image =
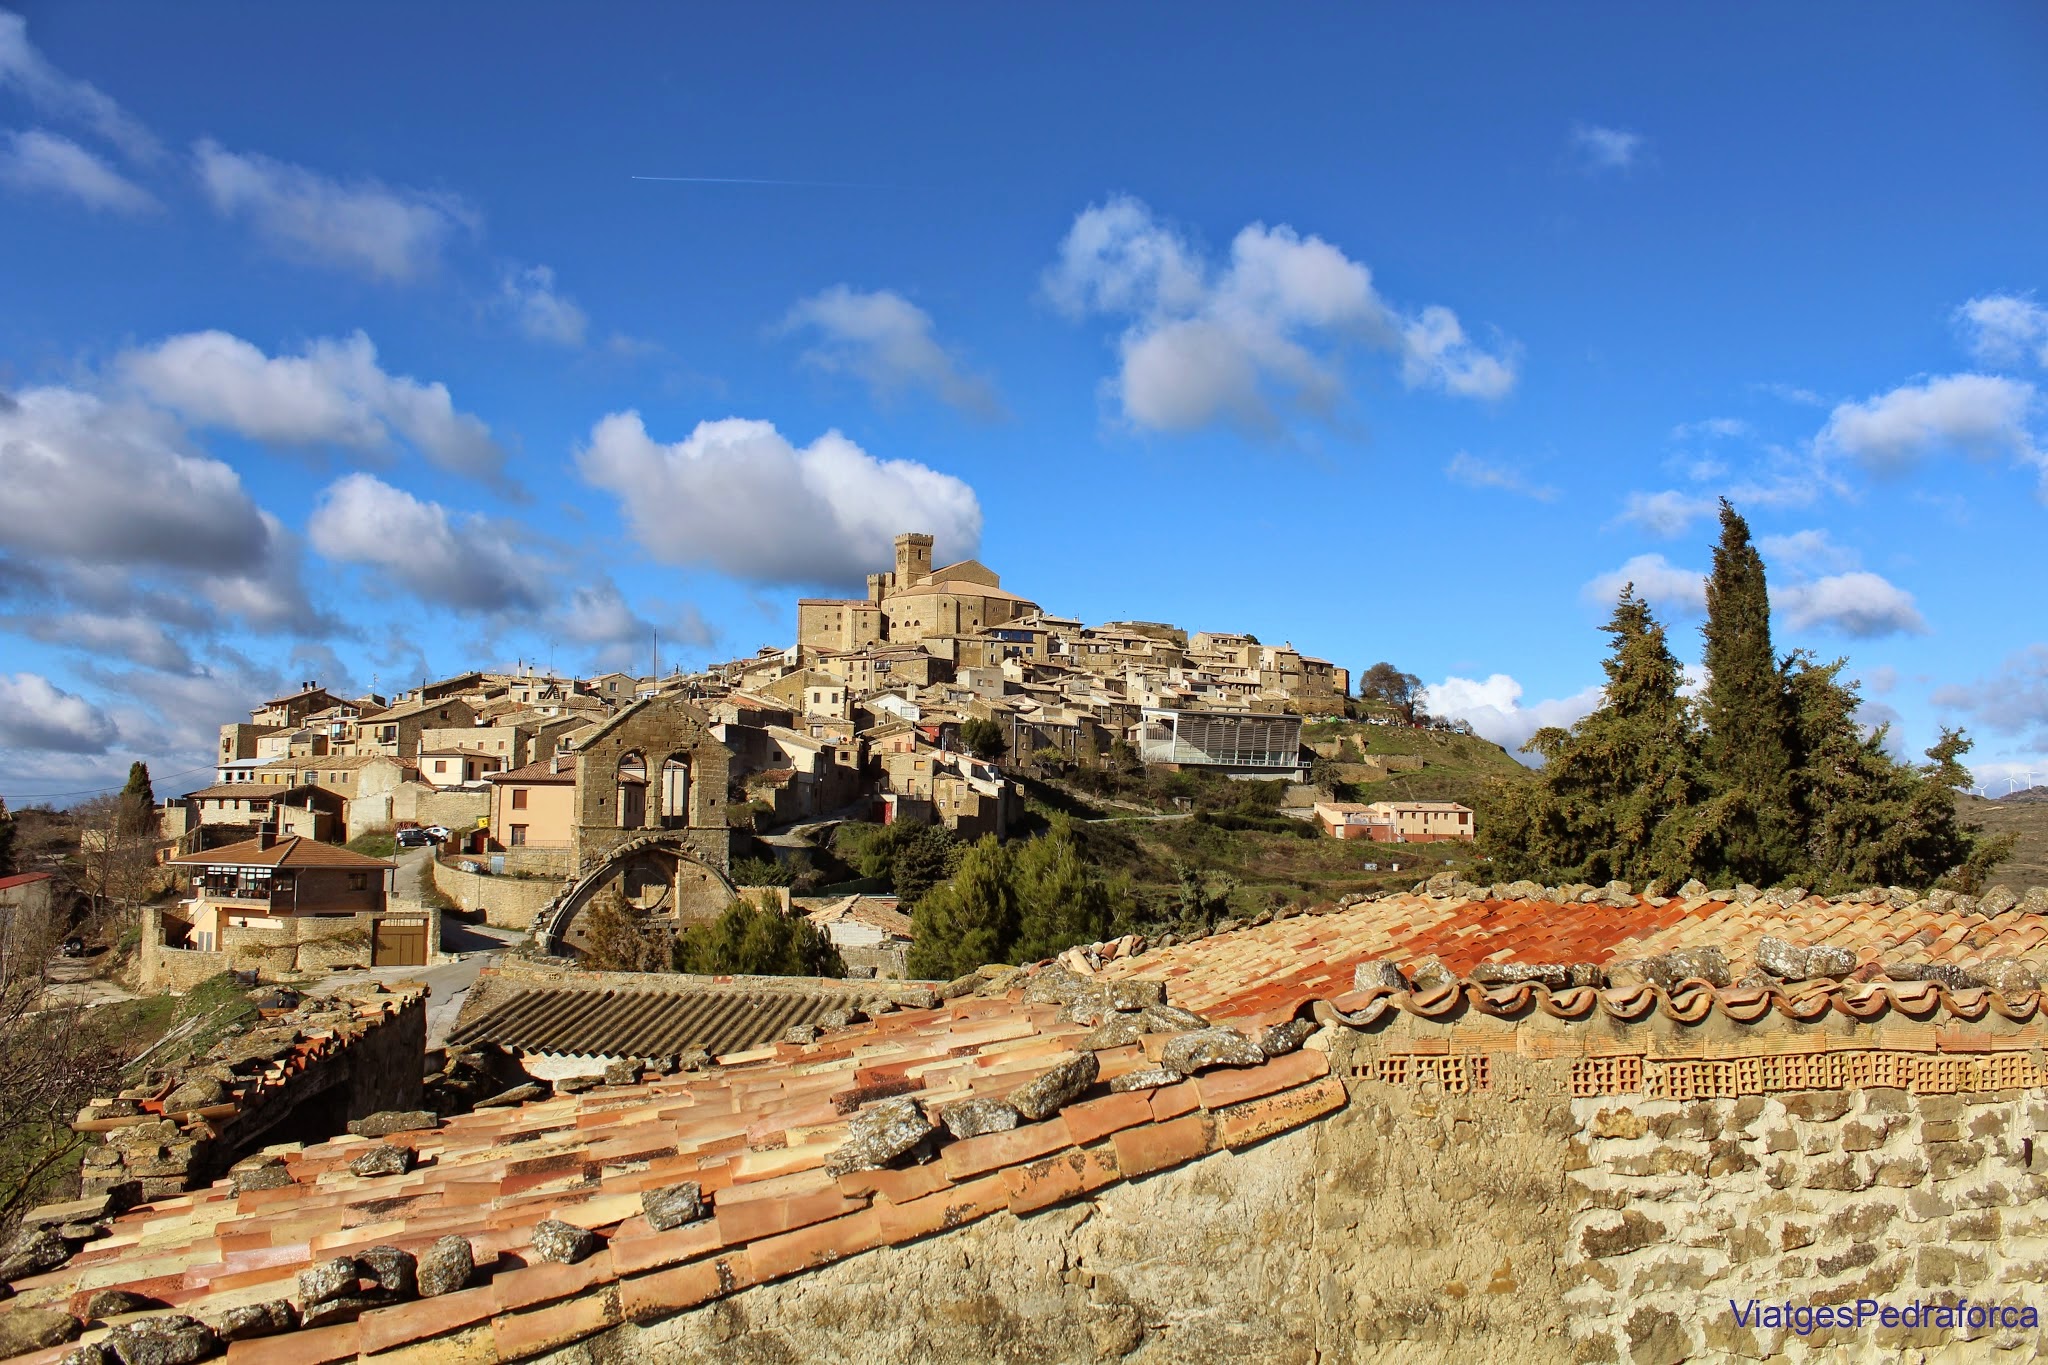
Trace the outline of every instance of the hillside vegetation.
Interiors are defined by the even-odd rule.
[[[2048,884],[2048,800],[1989,800],[1960,793],[1956,799],[1958,820],[1968,825],[1981,826],[1988,835],[2015,835],[2016,842],[2009,856],[1989,869],[1985,881],[2018,889]]]

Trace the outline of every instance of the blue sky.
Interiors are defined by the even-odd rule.
[[[1507,743],[1592,705],[1611,593],[1626,578],[1651,595],[1691,658],[1716,497],[1732,496],[1766,544],[1782,645],[1849,657],[1871,707],[1913,751],[1963,722],[1994,791],[2027,770],[2048,781],[2048,632],[2040,545],[2048,464],[2047,15],[2038,6],[1386,11],[1296,8],[1281,22],[1239,7],[703,11],[621,5],[571,24],[542,6],[155,7],[71,3],[0,12],[0,704],[0,794],[15,802],[116,782],[136,755],[178,789],[203,781],[213,727],[293,680],[388,689],[484,662],[644,666],[658,629],[665,661],[700,663],[791,639],[796,595],[854,588],[897,529],[927,529],[1058,613],[1251,631],[1359,669],[1382,657],[1424,677],[1437,704]]]

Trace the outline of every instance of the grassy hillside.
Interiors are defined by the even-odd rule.
[[[1107,874],[1127,876],[1152,918],[1169,919],[1188,875],[1196,879],[1208,896],[1227,902],[1231,912],[1245,917],[1290,902],[1305,904],[1334,899],[1345,894],[1403,889],[1436,872],[1455,869],[1480,880],[1487,880],[1470,847],[1452,843],[1395,845],[1321,838],[1304,824],[1300,835],[1221,827],[1212,817],[1197,816],[1155,820],[1119,819],[1076,823],[1074,828],[1091,864]]]
[[[2017,890],[2037,885],[2048,886],[2048,801],[1987,800],[1969,795],[1958,795],[1958,815],[1966,824],[1981,825],[1987,833],[2016,833],[2019,840],[2012,857],[1992,870],[1989,880],[1992,884],[2002,883]]]
[[[1487,781],[1496,777],[1517,781],[1528,779],[1530,771],[1502,747],[1478,736],[1392,725],[1372,725],[1356,721],[1322,721],[1304,726],[1304,742],[1313,745],[1336,739],[1345,745],[1338,763],[1354,798],[1365,801],[1409,799],[1452,800],[1478,807]],[[1355,753],[1361,758],[1384,757],[1420,758],[1425,766],[1419,771],[1394,773],[1382,779],[1360,781],[1361,770],[1350,769],[1341,761]]]

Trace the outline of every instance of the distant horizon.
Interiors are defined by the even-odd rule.
[[[525,657],[576,675],[679,661],[686,671],[795,637],[795,598],[859,590],[898,530],[923,529],[1057,615],[1250,632],[1358,672],[1382,659],[1425,680],[1430,706],[1508,748],[1595,705],[1613,593],[1633,580],[1694,670],[1716,501],[1726,495],[1750,519],[1771,575],[1778,646],[1849,658],[1869,721],[1913,759],[1949,724],[1968,729],[1980,788],[2048,783],[2048,567],[2028,553],[2048,516],[2048,185],[2024,172],[2048,142],[2048,11],[2020,3],[1883,13],[1834,3],[1762,16],[1486,6],[1454,13],[1188,11],[1169,34],[1142,12],[808,14],[804,22],[636,5],[579,18],[446,6],[329,18],[210,5],[0,13],[0,248],[16,266],[0,328],[0,795],[13,805],[119,787],[135,757],[166,773],[210,769],[215,729],[293,678],[347,689]]]

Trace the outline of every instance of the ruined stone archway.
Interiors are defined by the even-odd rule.
[[[712,918],[738,897],[736,889],[723,870],[697,856],[688,830],[650,831],[619,846],[586,871],[536,916],[532,932],[537,946],[544,952],[559,954],[573,946],[576,919],[608,886],[653,859],[673,860],[672,888],[660,919],[673,921],[679,928]]]

